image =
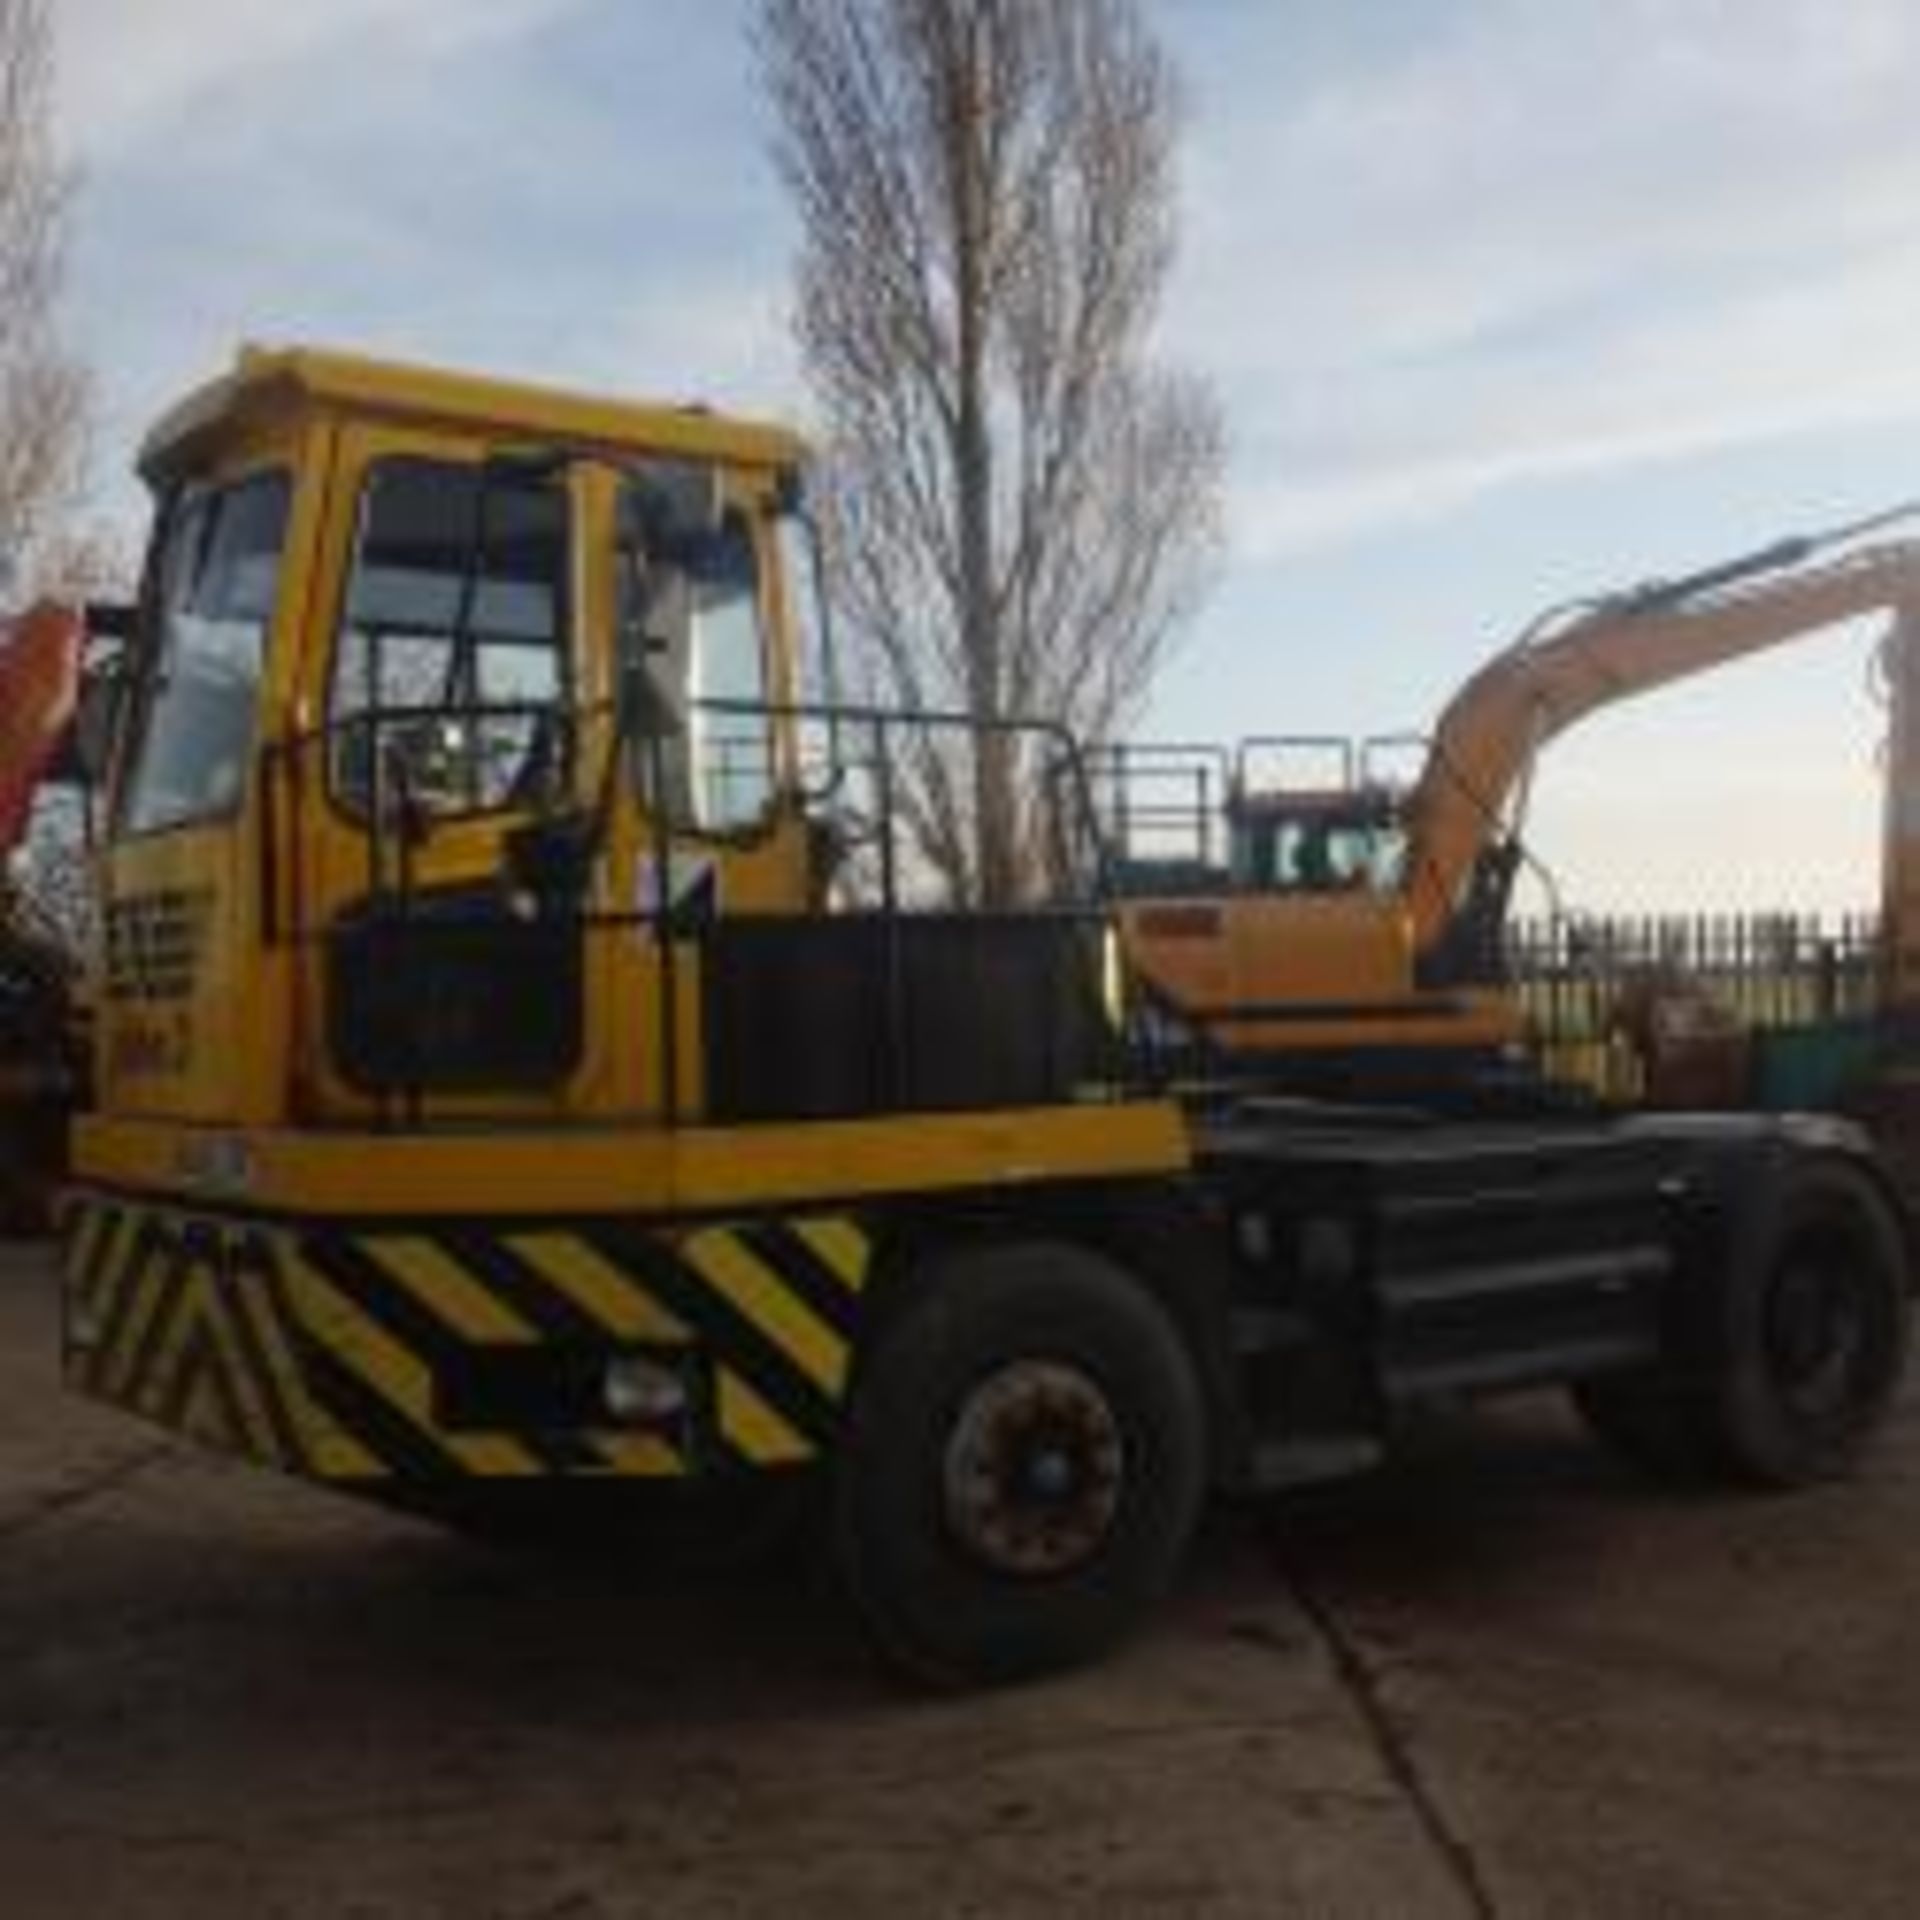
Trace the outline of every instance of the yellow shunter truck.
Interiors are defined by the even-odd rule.
[[[142,453],[156,525],[118,671],[88,689],[81,736],[105,790],[95,1108],[77,1123],[65,1239],[65,1369],[74,1389],[308,1480],[464,1522],[559,1506],[636,1540],[669,1508],[725,1518],[795,1489],[882,1650],[939,1680],[1005,1679],[1086,1656],[1128,1629],[1171,1580],[1206,1492],[1299,1485],[1373,1464],[1409,1407],[1495,1389],[1566,1382],[1600,1431],[1647,1465],[1791,1484],[1845,1468],[1887,1408],[1904,1358],[1911,1267],[1905,1219],[1860,1137],[1834,1124],[1741,1118],[1482,1121],[1264,1099],[1252,1084],[1194,1103],[1165,1090],[1107,909],[1076,747],[1054,731],[866,708],[838,699],[819,614],[798,442],[699,410],[648,408],[308,351],[254,352],[160,421]],[[977,823],[980,766],[1016,771],[1031,802],[1035,907],[970,911],[945,884]]]

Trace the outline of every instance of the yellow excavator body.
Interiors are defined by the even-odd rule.
[[[1351,777],[1339,788],[1291,788],[1255,780],[1249,752],[1211,756],[1185,786],[1205,816],[1182,850],[1223,848],[1225,859],[1120,860],[1126,946],[1167,1020],[1202,1041],[1206,1058],[1326,1082],[1325,1067],[1353,1087],[1402,1076],[1432,1084],[1460,1066],[1510,1055],[1525,1037],[1521,1012],[1504,986],[1500,936],[1519,854],[1518,830],[1539,753],[1554,737],[1596,709],[1863,616],[1894,614],[1910,625],[1920,604],[1920,543],[1858,544],[1842,534],[1831,557],[1825,540],[1792,540],[1680,582],[1655,584],[1550,617],[1478,669],[1443,711],[1412,786],[1399,790],[1365,777],[1365,751],[1346,757]],[[1154,807],[1120,793],[1107,810],[1122,821],[1145,817],[1166,849],[1168,762],[1149,749],[1138,765],[1164,798]],[[1916,836],[1889,825],[1889,876],[1906,876]],[[1124,789],[1130,749],[1104,769]],[[1904,822],[1909,803],[1890,800],[1890,821]]]

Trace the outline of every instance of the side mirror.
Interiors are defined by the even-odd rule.
[[[126,682],[117,670],[108,669],[91,672],[83,679],[73,721],[73,755],[88,786],[103,788],[109,774],[125,705]]]

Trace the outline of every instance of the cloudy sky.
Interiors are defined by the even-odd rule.
[[[1396,731],[1424,725],[1474,663],[1547,601],[1691,565],[1920,492],[1920,5],[1886,0],[1146,0],[1187,79],[1186,238],[1160,347],[1216,379],[1232,422],[1231,557],[1220,588],[1161,687],[1148,725],[1161,733]],[[84,173],[73,317],[104,375],[103,466],[115,466],[158,405],[224,363],[240,340],[310,340],[789,414],[802,406],[784,321],[792,239],[742,41],[742,0],[59,0],[65,120]],[[1880,718],[1865,688],[1869,635],[1842,631],[1592,721],[1547,760],[1533,836],[1572,899],[1593,907],[1866,906],[1876,890]]]

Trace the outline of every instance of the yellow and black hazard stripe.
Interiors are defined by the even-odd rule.
[[[66,1367],[74,1386],[200,1439],[293,1471],[331,1478],[379,1477],[383,1467],[349,1435],[332,1426],[305,1391],[300,1327],[272,1237],[260,1230],[108,1200],[80,1199],[71,1206],[66,1222]]]
[[[848,1378],[872,1256],[867,1229],[848,1215],[824,1214],[688,1225],[596,1219],[515,1227],[469,1224],[296,1230],[185,1216],[104,1196],[82,1196],[68,1225],[69,1374],[83,1390],[254,1457],[329,1480],[660,1476],[800,1464],[831,1444]],[[550,1356],[557,1368],[618,1353],[656,1354],[697,1383],[696,1418],[676,1433],[622,1430],[599,1417],[457,1425],[445,1416],[445,1385],[491,1357]]]

